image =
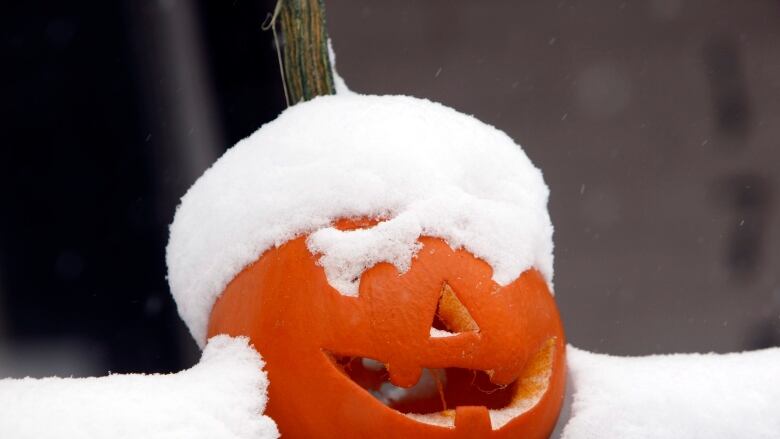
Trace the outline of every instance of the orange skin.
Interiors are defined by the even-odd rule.
[[[269,251],[232,280],[212,309],[208,337],[223,333],[249,336],[256,349],[263,355],[270,383],[267,413],[277,422],[283,438],[424,438],[428,439],[485,438],[549,438],[562,405],[565,381],[565,345],[563,329],[555,303],[541,274],[530,269],[504,288],[494,283],[490,266],[464,250],[452,250],[442,239],[420,237],[421,249],[407,272],[400,274],[393,265],[382,262],[362,273],[358,297],[346,297],[330,286],[323,271],[307,248],[304,236]],[[492,430],[486,407],[456,407],[455,429],[418,422],[381,403],[337,368],[327,353],[373,358],[387,365],[391,381],[398,386],[412,386],[418,379],[423,368],[454,367],[490,371],[495,384],[509,384],[520,376],[528,360],[552,337],[554,344],[552,370],[547,390],[536,405],[499,429]],[[479,326],[479,331],[465,332],[452,337],[432,338],[428,335],[444,283],[448,283]]]

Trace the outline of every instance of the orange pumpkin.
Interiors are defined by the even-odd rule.
[[[308,251],[304,236],[268,251],[234,278],[214,305],[209,324],[209,337],[220,333],[249,336],[257,350],[263,355],[270,381],[268,414],[276,421],[284,438],[546,438],[552,433],[563,399],[565,375],[565,335],[555,303],[540,272],[530,269],[509,285],[500,286],[493,281],[491,266],[464,250],[453,250],[440,238],[420,237],[422,247],[406,272],[400,274],[392,264],[380,263],[362,273],[358,297],[343,296],[329,284],[316,256]],[[343,221],[340,228],[354,228],[371,223]]]

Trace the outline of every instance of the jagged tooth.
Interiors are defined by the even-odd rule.
[[[392,363],[387,365],[387,369],[389,374],[389,378],[392,384],[401,387],[410,387],[416,384],[420,379],[422,372],[422,368],[417,366],[397,364],[398,363]]]
[[[510,368],[498,368],[498,369],[486,371],[489,378],[492,383],[498,385],[506,385],[510,384],[515,381],[519,378],[522,372],[521,368],[517,368],[517,371]]]
[[[489,412],[487,408],[483,406],[462,406],[456,408],[455,427],[461,437],[486,437],[491,433],[492,427]]]
[[[552,369],[553,365],[556,337],[551,337],[543,343],[540,349],[535,353],[530,356],[524,364],[518,364],[508,367],[500,367],[487,372],[491,382],[498,385],[503,385],[511,383],[519,379],[524,379],[530,374],[534,374],[541,370],[547,370]]]

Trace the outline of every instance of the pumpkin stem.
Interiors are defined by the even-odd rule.
[[[309,100],[320,95],[335,94],[333,75],[328,50],[328,39],[325,21],[324,0],[278,0],[274,13],[263,29],[273,29],[287,106],[303,101]],[[281,45],[276,33],[276,20],[280,20],[281,34]]]

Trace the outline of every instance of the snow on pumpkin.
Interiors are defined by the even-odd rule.
[[[331,437],[385,435],[391,431],[399,437],[548,437],[561,406],[565,374],[563,330],[549,286],[552,279],[552,228],[547,210],[548,190],[539,171],[508,135],[467,115],[429,101],[403,96],[348,95],[320,97],[294,106],[228,151],[186,192],[172,225],[167,255],[171,288],[182,316],[198,343],[215,334],[248,335],[265,358],[271,382],[268,413],[289,437]]]
[[[528,268],[537,268],[549,283],[553,277],[552,227],[547,208],[549,191],[540,173],[517,144],[502,131],[440,104],[408,96],[370,96],[349,94],[321,97],[295,105],[227,151],[184,195],[171,226],[167,257],[169,283],[181,315],[199,344],[204,344],[210,309],[230,280],[269,249],[308,233],[307,247],[319,257],[331,285],[345,295],[356,296],[362,271],[380,262],[391,262],[403,273],[419,249],[418,236],[442,237],[453,248],[463,248],[491,265],[493,281],[506,286]],[[333,223],[343,218],[368,218],[381,220],[375,227],[346,231],[336,229]]]

